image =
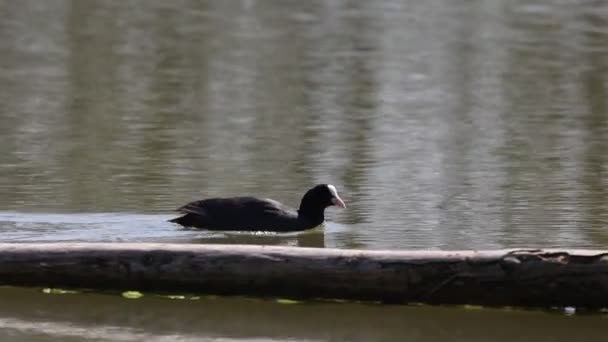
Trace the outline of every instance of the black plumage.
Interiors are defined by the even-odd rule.
[[[302,199],[298,211],[293,210],[274,200],[250,197],[213,198],[190,202],[176,210],[184,215],[169,221],[188,227],[192,227],[213,230],[252,231],[270,231],[285,232],[311,229],[323,223],[325,208],[335,205],[344,208],[345,204],[339,196],[334,186],[329,184],[320,184],[307,191]]]

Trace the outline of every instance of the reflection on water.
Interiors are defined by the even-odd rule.
[[[530,246],[604,247],[608,242],[608,56],[608,2],[498,1],[254,1],[146,1],[0,0],[0,241],[161,241],[207,243],[245,243],[329,247],[443,249]],[[230,234],[185,230],[166,222],[174,208],[199,197],[250,194],[273,198],[295,207],[306,189],[321,181],[335,184],[348,204],[348,210],[328,210],[326,226],[308,232],[292,234]],[[315,307],[273,308],[260,313],[255,306],[246,307],[253,315],[212,307],[210,312],[189,312],[192,326],[217,316],[225,320],[200,328],[230,336],[228,323],[236,312],[239,329],[250,332],[260,326],[260,336],[281,339],[292,334],[303,340],[356,340],[359,333],[350,332],[372,323],[378,328],[361,340],[395,340],[385,334],[434,340],[440,330],[413,328],[399,335],[404,322],[427,327],[442,317],[435,311],[416,311],[405,318],[367,308],[332,309],[336,316],[326,316]],[[439,326],[457,322],[476,330],[486,315],[448,313]],[[195,310],[163,304],[147,308],[167,313],[141,324],[147,328],[156,326],[156,318],[185,317],[172,310]],[[25,326],[34,318],[8,314],[0,334],[14,336],[7,326]],[[63,319],[43,310],[53,326],[64,327],[88,310],[73,310]],[[140,304],[111,303],[102,319],[112,329],[124,306]],[[510,337],[522,328],[499,319],[489,324]],[[526,315],[513,314],[512,321],[528,325],[526,336],[540,336],[540,328],[530,324]],[[556,324],[542,334],[556,333],[554,340],[579,339]],[[190,331],[191,326],[167,320],[165,334]],[[457,336],[461,325],[455,325],[440,338]],[[79,333],[62,338],[96,339]],[[135,339],[152,337],[133,330]],[[588,324],[579,319],[563,327]],[[30,338],[46,333],[42,325]],[[119,316],[130,322],[139,315]],[[469,332],[460,339],[475,340]]]
[[[561,314],[500,310],[464,310],[460,308],[385,306],[350,304],[280,304],[269,301],[246,299],[225,299],[175,300],[146,296],[139,300],[126,300],[117,295],[47,295],[29,290],[1,288],[0,299],[4,305],[0,309],[0,337],[5,342],[5,335],[20,336],[24,341],[31,336],[55,335],[59,338],[78,338],[82,340],[143,341],[200,341],[205,338],[216,338],[220,341],[400,341],[408,340],[444,341],[579,341],[584,334],[584,340],[602,340],[606,332],[604,319],[596,317],[568,317]]]
[[[248,194],[272,197],[295,207],[308,187],[324,181],[336,184],[349,204],[349,210],[328,212],[329,220],[346,228],[337,233],[324,231],[327,246],[371,248],[489,248],[520,245],[575,246],[604,246],[608,240],[605,228],[608,220],[608,156],[604,151],[608,138],[608,58],[608,5],[601,3],[564,4],[485,1],[428,3],[321,1],[280,4],[254,1],[165,3],[161,1],[52,1],[1,2],[0,47],[0,186],[0,209],[21,212],[74,212],[87,213],[130,212],[166,215],[177,206],[196,198]],[[41,229],[39,239],[48,241],[61,227]],[[84,229],[73,232],[78,240],[95,230]],[[171,239],[170,234],[161,237],[150,228],[150,238]],[[162,226],[142,218],[147,225]]]
[[[3,241],[22,242],[60,242],[64,241],[125,242],[129,241],[152,242],[217,243],[223,244],[236,243],[268,245],[281,245],[305,247],[325,247],[324,232],[328,232],[332,234],[340,234],[341,227],[334,223],[326,223],[318,228],[304,232],[288,233],[260,232],[217,232],[194,229],[185,229],[166,220],[173,216],[163,215],[146,215],[125,213],[89,214],[38,214],[14,212],[0,212],[0,225],[2,229],[1,235]]]

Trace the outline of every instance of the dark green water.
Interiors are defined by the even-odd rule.
[[[176,1],[0,0],[0,241],[161,241],[199,243],[246,243],[369,249],[454,249],[518,247],[606,247],[608,237],[608,4],[600,1],[450,1]],[[50,296],[4,288],[0,292],[0,336],[2,341],[133,340],[362,340],[424,340],[498,341],[503,340],[588,341],[608,332],[603,318],[510,311],[323,305],[286,306],[274,303],[227,300],[183,302],[148,298],[138,301],[96,295]],[[271,197],[296,207],[305,189],[320,182],[334,183],[349,206],[346,210],[328,209],[325,227],[298,234],[229,234],[182,230],[165,221],[179,204],[202,197],[249,194]]]
[[[136,300],[123,299],[119,296],[99,295],[45,295],[32,290],[2,289],[0,293],[0,338],[4,341],[215,341],[450,341],[498,342],[523,341],[602,341],[606,334],[606,318],[594,316],[566,316],[555,313],[462,308],[386,306],[351,304],[283,304],[251,299],[224,299],[176,300],[146,296]]]

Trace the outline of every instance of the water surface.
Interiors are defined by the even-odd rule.
[[[531,311],[465,309],[461,308],[388,306],[353,304],[279,304],[274,302],[251,299],[236,299],[202,298],[198,300],[175,300],[150,296],[133,301],[110,295],[46,295],[37,291],[5,288],[0,291],[0,338],[4,341],[48,341],[51,337],[61,341],[300,341],[401,341],[405,340],[444,341],[549,341],[560,342],[602,340],[606,334],[605,319],[591,316],[568,316]]]
[[[368,249],[455,249],[521,247],[606,247],[608,239],[608,3],[593,1],[422,1],[174,1],[0,0],[0,241],[139,241],[201,243],[245,243]],[[602,319],[547,316],[529,313],[471,313],[458,310],[314,305],[290,308],[269,304],[262,309],[235,300],[224,309],[212,305],[149,300],[133,303],[120,299],[82,296],[44,300],[61,302],[62,316],[20,293],[0,292],[1,299],[19,301],[2,309],[0,332],[4,339],[59,340],[191,339],[197,336],[242,340],[246,338],[312,340],[498,340],[521,335],[544,340],[591,340]],[[325,225],[309,232],[288,234],[206,232],[182,229],[167,222],[174,208],[196,198],[248,194],[270,197],[296,207],[302,194],[312,185],[326,182],[336,185],[349,207],[345,210],[328,209]],[[79,301],[89,303],[101,325],[98,331],[82,321],[91,308],[74,305]],[[122,312],[131,305],[141,311]]]
[[[0,210],[19,213],[22,220],[32,213],[91,214],[90,225],[72,229],[74,239],[142,240],[151,237],[173,239],[153,231],[172,229],[154,221],[185,202],[202,197],[247,194],[271,197],[297,207],[302,194],[315,183],[327,182],[335,184],[349,204],[348,210],[330,210],[327,218],[344,228],[324,233],[319,246],[370,248],[492,248],[522,245],[601,247],[608,241],[608,157],[603,146],[608,146],[608,58],[608,6],[587,0],[573,6],[545,1],[504,3],[499,1],[361,2],[339,1],[278,4],[252,1],[215,2],[109,1],[51,1],[1,2],[0,48],[5,52],[0,60],[0,193]],[[124,218],[123,234],[111,234],[96,223],[99,212]],[[41,241],[63,233],[60,226],[40,230]],[[127,231],[145,225],[151,227],[140,234]],[[83,216],[66,217],[66,221],[82,221]],[[16,223],[2,219],[2,226]]]

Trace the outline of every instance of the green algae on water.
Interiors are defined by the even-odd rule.
[[[121,293],[122,297],[129,299],[138,299],[144,296],[143,295],[141,292],[137,291],[126,291]]]
[[[57,288],[45,288],[41,291],[45,294],[74,294],[78,293],[78,291],[72,290],[63,289]]]
[[[277,301],[276,302],[280,304],[287,304],[285,305],[293,304],[297,304],[301,303],[300,301],[288,299],[279,298],[275,300]]]

